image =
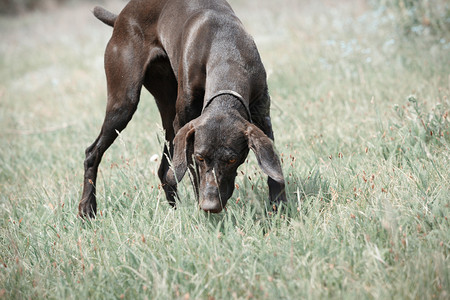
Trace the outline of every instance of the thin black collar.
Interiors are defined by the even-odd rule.
[[[210,105],[213,100],[219,96],[224,95],[229,95],[233,96],[237,99],[239,100],[239,101],[244,107],[248,116],[249,122],[252,123],[251,114],[248,106],[247,106],[245,101],[243,97],[238,93],[234,91],[230,90],[220,90],[209,99],[205,104],[202,110],[202,112]]]

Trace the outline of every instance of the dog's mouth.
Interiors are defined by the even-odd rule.
[[[214,200],[206,199],[204,200],[202,200],[200,204],[200,207],[203,211],[213,213],[220,213],[223,209],[225,205],[223,205],[219,199]]]

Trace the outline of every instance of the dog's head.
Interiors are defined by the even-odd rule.
[[[224,208],[234,189],[234,185],[237,169],[245,160],[250,149],[254,152],[260,167],[267,175],[276,181],[284,182],[280,161],[274,149],[272,140],[257,127],[240,117],[227,115],[201,116],[188,123],[178,131],[174,140],[174,153],[172,161],[173,169],[168,172],[167,180],[172,185],[181,180],[189,166],[193,176],[198,193],[200,208],[207,212],[218,213]]]

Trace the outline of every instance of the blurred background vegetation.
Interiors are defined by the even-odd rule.
[[[413,0],[368,0],[371,6],[381,14],[385,16],[401,30],[406,34],[417,34],[428,33],[435,34],[443,31],[450,32],[450,2],[447,0],[423,0],[419,1]]]
[[[13,15],[22,14],[27,12],[39,10],[46,10],[54,8],[66,4],[71,3],[78,3],[82,1],[88,2],[84,0],[0,0],[0,15],[6,15],[8,14]],[[105,2],[104,0],[97,0],[91,2],[97,4]]]
[[[0,14],[4,15],[7,14],[19,14],[24,13],[30,11],[47,9],[72,1],[70,0],[2,0],[0,3]]]
[[[403,33],[407,35],[412,34],[442,34],[442,32],[450,33],[450,2],[447,0],[423,0],[419,1],[413,0],[367,0],[368,4],[386,21],[392,23]],[[22,14],[30,11],[50,9],[68,3],[75,3],[80,2],[73,0],[2,0],[0,3],[0,15],[8,14],[13,15]],[[105,0],[98,0],[94,3],[99,4],[106,2]],[[343,0],[343,2],[352,2]]]

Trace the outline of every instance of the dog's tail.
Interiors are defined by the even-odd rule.
[[[97,6],[96,6],[93,11],[94,16],[104,23],[112,27],[114,27],[115,22],[117,18],[117,15],[101,7]]]

